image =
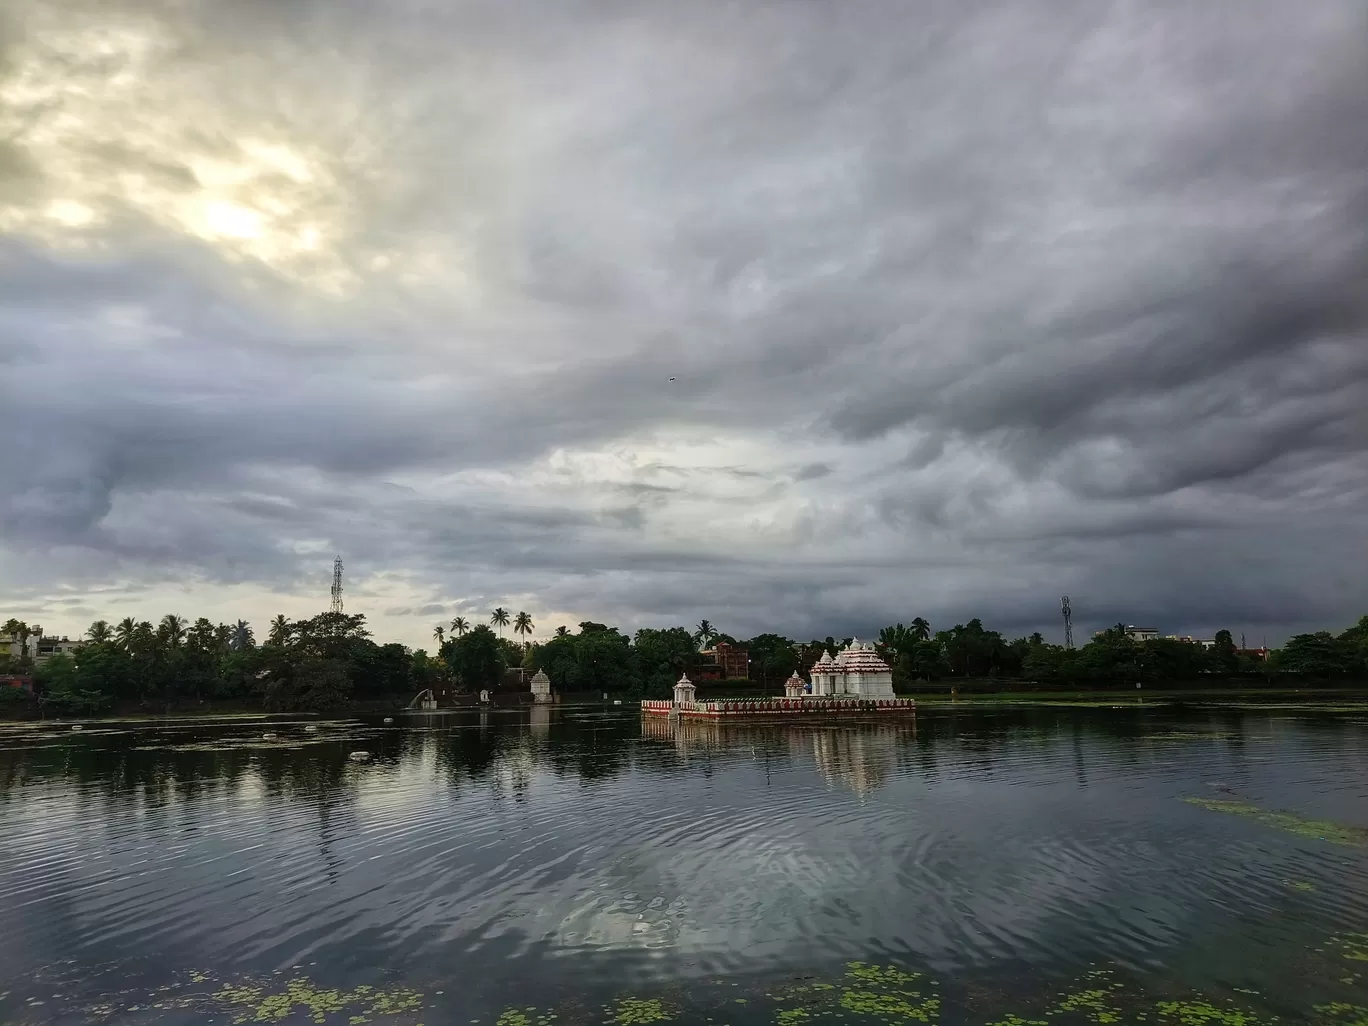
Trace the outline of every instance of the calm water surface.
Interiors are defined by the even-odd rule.
[[[389,727],[349,722],[166,726],[0,727],[0,1023],[299,1021],[423,1023],[715,1022],[1140,1023],[1241,1026],[1256,1022],[1368,1023],[1368,851],[1355,835],[1304,821],[1368,828],[1368,712],[1036,708],[921,711],[916,720],[829,728],[646,724],[634,713],[582,709],[476,712]],[[1293,813],[1282,821],[1248,814],[1254,809]],[[369,764],[347,761],[358,748],[375,753]],[[1185,798],[1244,804],[1203,808]]]

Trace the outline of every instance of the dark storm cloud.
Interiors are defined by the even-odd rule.
[[[410,593],[381,607],[395,622],[525,596],[549,610],[638,625],[711,617],[736,633],[848,634],[924,613],[939,625],[977,615],[1016,630],[1053,624],[1062,592],[1094,623],[1147,618],[1178,632],[1240,620],[1274,628],[1357,617],[1368,595],[1339,565],[1368,535],[1352,514],[1368,497],[1368,60],[1358,4],[1049,4],[612,4],[198,4],[35,4],[0,24],[0,88],[17,114],[0,152],[0,361],[6,425],[0,504],[0,600],[31,602],[62,584],[138,587],[185,576],[289,590],[338,548],[360,581],[398,571]],[[88,131],[54,135],[53,111],[93,118]]]

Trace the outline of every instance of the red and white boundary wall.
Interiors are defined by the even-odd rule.
[[[909,713],[915,711],[915,701],[911,699],[805,698],[798,699],[776,698],[764,700],[719,700],[676,704],[669,700],[647,700],[641,702],[642,713],[654,715],[669,715],[676,712],[681,716],[713,718],[728,717],[802,715],[820,714]]]

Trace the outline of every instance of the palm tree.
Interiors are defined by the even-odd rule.
[[[502,629],[510,623],[510,615],[508,611],[502,607],[497,607],[491,615],[491,623],[499,628],[500,637],[502,637]]]
[[[706,618],[700,621],[697,629],[694,634],[694,640],[702,647],[706,647],[712,640],[718,636],[718,632]]]
[[[134,618],[126,617],[115,627],[115,639],[118,645],[126,652],[130,652],[134,646],[136,638],[138,625]]]
[[[185,619],[175,614],[167,614],[161,620],[157,629],[158,638],[173,650],[179,647],[186,634],[186,623]]]
[[[910,629],[912,633],[918,641],[925,641],[929,639],[930,635],[930,625],[927,620],[919,616],[911,621],[910,625]]]
[[[531,633],[534,628],[533,622],[529,614],[525,611],[521,611],[516,614],[513,628],[516,633],[524,636],[523,646],[525,651],[528,646],[527,636]]]
[[[291,638],[292,626],[289,620],[282,614],[278,614],[271,622],[270,630],[268,636],[268,643],[275,646],[284,647],[288,645]]]
[[[135,652],[146,654],[153,650],[157,642],[157,637],[155,629],[150,621],[140,621],[136,625],[133,635],[132,646]]]
[[[233,649],[240,652],[251,648],[254,641],[252,629],[247,621],[239,619],[233,628],[232,637],[230,644]]]
[[[453,633],[459,637],[464,636],[470,628],[467,619],[461,616],[458,616],[453,618],[450,624],[450,628]]]
[[[109,641],[112,635],[112,629],[106,620],[96,620],[87,631],[87,635],[92,643],[99,644],[104,643]]]
[[[555,636],[559,638],[568,637],[570,633],[569,628],[563,625],[557,627],[555,631]]]
[[[433,635],[434,639],[437,641],[439,650],[444,641],[444,628],[440,623],[434,628]]]

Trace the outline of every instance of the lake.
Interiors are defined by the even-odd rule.
[[[963,1023],[1020,1026],[1117,1023],[1234,1026],[1295,1022],[1368,1024],[1368,708],[1288,705],[1282,708],[925,707],[913,721],[811,727],[645,722],[632,710],[564,707],[465,713],[386,726],[374,721],[126,724],[0,725],[0,1024],[301,1022],[546,1026],[576,1023]]]

